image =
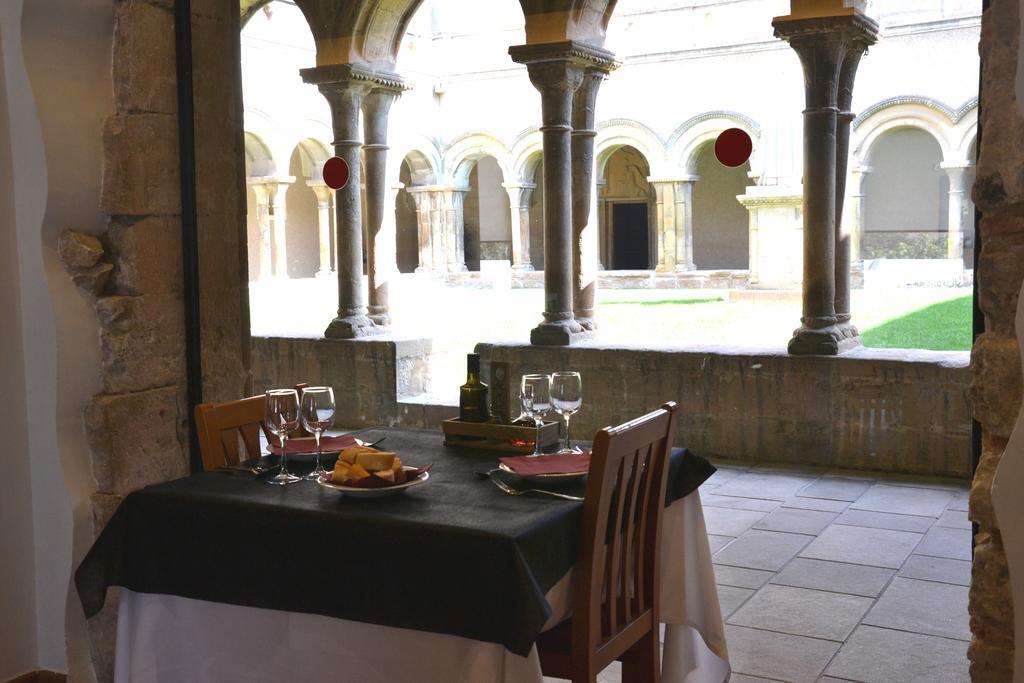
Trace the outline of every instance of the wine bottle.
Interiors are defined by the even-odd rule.
[[[467,382],[460,387],[460,407],[459,420],[467,422],[487,422],[490,417],[488,403],[488,385],[480,381],[479,375],[480,369],[480,358],[478,354],[470,353],[467,357]]]

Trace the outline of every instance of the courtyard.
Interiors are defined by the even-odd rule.
[[[605,289],[598,292],[598,341],[605,345],[668,347],[733,347],[757,349],[784,347],[799,322],[801,305],[798,291],[695,289]],[[439,277],[426,274],[406,274],[391,280],[392,333],[398,337],[428,337],[433,340],[430,393],[441,403],[455,400],[458,386],[465,380],[465,356],[481,341],[528,341],[530,329],[539,322],[544,305],[542,289],[498,289],[449,286]],[[898,289],[857,289],[853,291],[853,322],[861,329],[865,347],[969,351],[971,340],[970,287],[911,287]],[[255,281],[250,283],[251,329],[255,337],[319,337],[336,313],[336,287],[334,278]]]

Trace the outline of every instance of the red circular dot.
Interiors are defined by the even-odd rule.
[[[738,167],[747,162],[752,152],[753,145],[750,136],[744,131],[738,128],[730,128],[719,134],[714,147],[715,154],[720,163],[728,167]]]
[[[350,175],[350,171],[348,163],[344,159],[337,157],[332,157],[325,162],[323,168],[323,179],[326,185],[332,189],[337,190],[341,189],[347,185]]]

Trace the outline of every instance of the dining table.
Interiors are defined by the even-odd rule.
[[[75,572],[75,584],[87,618],[102,610],[110,587],[119,587],[114,679],[120,683],[303,681],[348,681],[368,683],[539,683],[543,680],[535,644],[538,635],[571,615],[572,570],[577,558],[583,502],[541,494],[510,495],[488,480],[496,478],[517,490],[524,486],[514,475],[495,470],[498,454],[491,450],[445,446],[438,431],[373,427],[356,434],[367,442],[381,440],[409,466],[430,467],[428,478],[419,485],[379,498],[354,497],[309,480],[282,487],[268,485],[262,476],[235,469],[219,469],[149,486],[126,496]],[[715,469],[706,459],[680,447],[671,452],[662,532],[660,614],[663,625],[662,679],[668,683],[723,683],[731,674],[699,488]],[[575,480],[543,488],[582,498],[584,482]],[[292,461],[290,467],[309,472],[310,464]],[[325,455],[325,465],[332,468],[336,455]]]

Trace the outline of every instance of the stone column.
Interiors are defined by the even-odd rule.
[[[860,344],[859,330],[851,323],[851,235],[849,226],[843,226],[843,210],[846,191],[846,178],[849,154],[850,127],[856,115],[851,111],[854,83],[860,60],[870,44],[875,43],[876,35],[869,30],[847,34],[848,40],[840,70],[837,94],[836,160],[835,219],[835,307],[838,327],[845,339],[854,340],[856,345]]]
[[[839,326],[835,308],[836,280],[836,197],[838,89],[843,62],[853,37],[877,34],[877,24],[860,13],[850,15],[808,18],[779,17],[774,21],[775,35],[788,41],[801,59],[805,77],[804,144],[804,243],[802,324],[788,344],[789,353],[834,355],[859,345],[859,338],[847,336]]]
[[[435,255],[435,226],[437,212],[434,208],[434,193],[420,187],[408,187],[407,191],[413,199],[416,206],[418,247],[419,258],[416,273],[437,271]]]
[[[301,74],[305,82],[317,85],[329,104],[332,116],[335,154],[347,162],[350,173],[348,184],[336,192],[336,242],[338,246],[338,261],[337,266],[339,301],[337,317],[329,324],[324,336],[334,338],[355,338],[376,334],[381,331],[367,315],[367,299],[363,273],[363,228],[360,167],[362,140],[360,117],[364,98],[374,84],[387,86],[389,82],[381,82],[378,73],[350,64],[314,67],[302,70]]]
[[[571,42],[515,46],[509,49],[513,60],[527,65],[530,80],[541,94],[544,161],[543,185],[544,199],[545,309],[542,322],[531,332],[531,343],[542,345],[567,345],[591,336],[574,318],[573,306],[572,187],[571,117],[574,93],[581,83],[587,68],[613,63],[609,52]]]
[[[611,67],[607,69],[593,68],[587,69],[573,97],[571,122],[572,206],[572,280],[574,317],[584,330],[592,331],[596,329],[595,314],[599,242],[599,227],[596,210],[596,189],[594,183],[594,141],[596,137],[595,121],[596,101],[600,85],[610,71]]]
[[[957,163],[943,163],[939,166],[947,174],[949,182],[948,203],[947,259],[963,259],[964,228],[968,223],[966,212],[965,194],[970,191],[966,182],[968,175],[966,171],[972,165],[966,161]]]
[[[272,274],[272,254],[273,248],[272,231],[269,206],[270,202],[270,187],[266,182],[249,180],[256,199],[256,216],[258,232],[258,241],[257,245],[259,269],[258,280],[268,280]]]
[[[401,93],[401,87],[377,87],[367,94],[362,104],[365,132],[364,159],[366,176],[365,181],[366,203],[366,249],[369,302],[369,317],[378,326],[390,325],[388,310],[388,277],[393,270],[381,263],[382,257],[388,259],[387,254],[380,249],[389,241],[383,233],[385,208],[388,191],[386,175],[388,118],[391,106]],[[394,261],[393,250],[389,260]],[[394,230],[394,220],[390,224]]]
[[[312,189],[317,198],[318,216],[319,265],[316,277],[328,277],[332,274],[331,261],[331,223],[330,218],[332,189],[320,181],[308,181],[307,185]]]
[[[273,250],[273,276],[278,279],[288,279],[287,251],[287,220],[286,197],[287,190],[294,178],[290,178],[268,184],[268,213]]]
[[[506,189],[510,201],[512,244],[512,269],[519,271],[534,271],[530,255],[530,202],[536,185],[531,183],[503,183],[502,187]]]
[[[448,187],[441,190],[441,198],[443,209],[443,221],[445,240],[445,250],[448,272],[466,272],[465,253],[464,198],[469,188]]]
[[[658,255],[656,272],[684,272],[694,270],[692,239],[692,184],[699,179],[693,175],[678,179],[657,179],[649,176],[648,180],[654,188],[656,196],[656,220]]]
[[[850,200],[849,214],[850,254],[851,261],[862,261],[863,240],[865,228],[864,183],[868,174],[872,171],[871,167],[862,165],[853,169],[852,174],[853,185],[849,192]]]

